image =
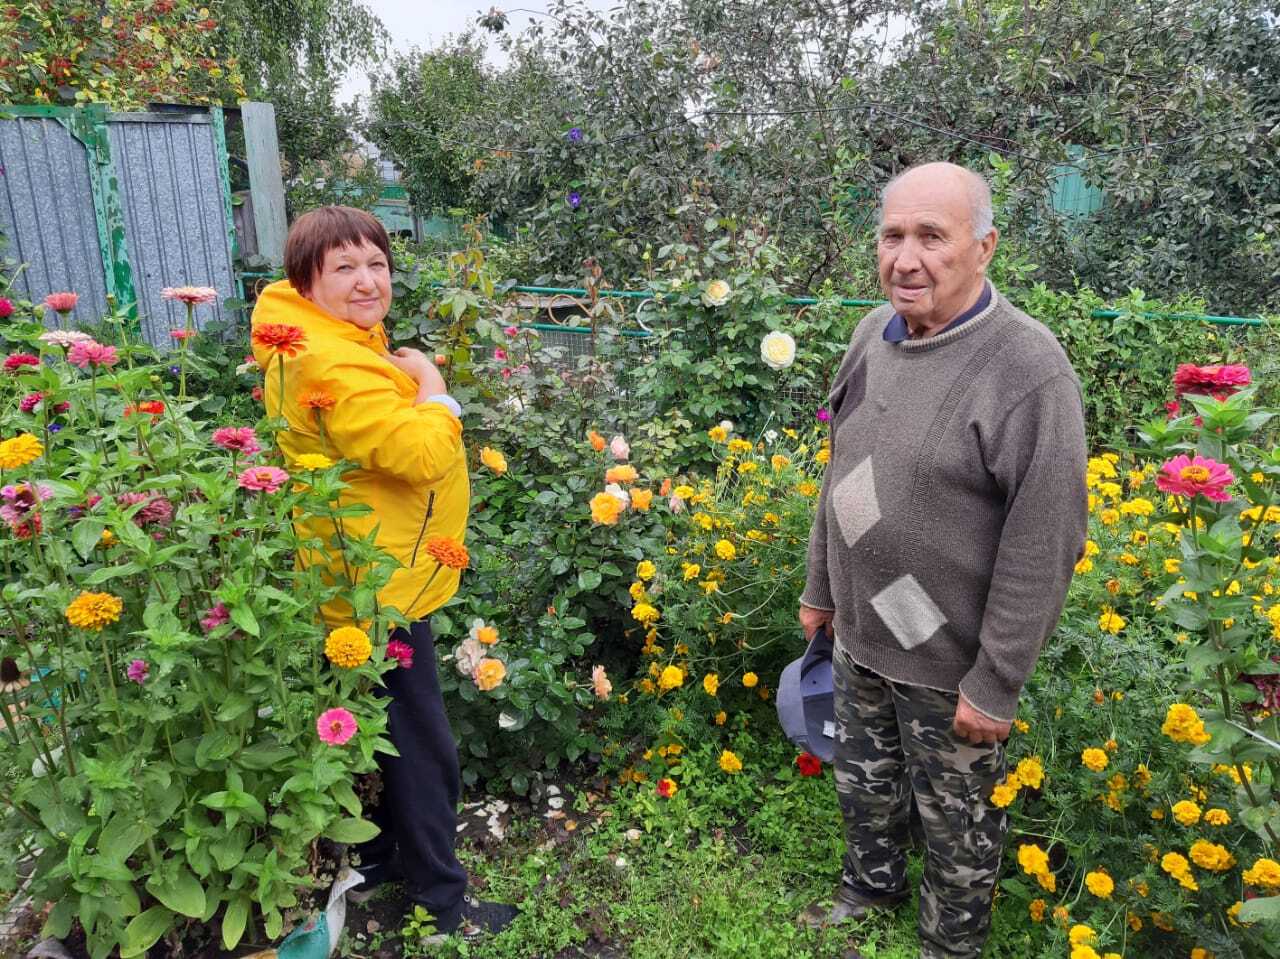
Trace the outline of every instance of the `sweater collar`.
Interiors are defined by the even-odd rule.
[[[963,314],[950,324],[941,332],[925,339],[907,339],[894,345],[905,352],[912,353],[922,353],[951,344],[985,327],[1004,301],[998,291],[988,281],[987,286],[989,297],[981,297],[975,307],[982,307],[972,315]]]
[[[941,335],[952,330],[978,315],[989,306],[992,298],[992,289],[989,283],[984,280],[982,291],[972,306],[950,321],[937,335]],[[909,328],[905,319],[900,313],[893,313],[883,332],[883,340],[892,343],[900,343],[911,339]]]

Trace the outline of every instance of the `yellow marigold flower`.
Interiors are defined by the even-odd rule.
[[[1092,928],[1083,924],[1076,924],[1071,927],[1068,934],[1069,942],[1073,945],[1087,944],[1096,941],[1096,934]]]
[[[1087,557],[1098,555],[1100,548],[1097,543],[1090,539],[1087,539],[1084,548],[1084,556]]]
[[[1162,857],[1160,863],[1162,870],[1178,881],[1184,887],[1191,891],[1197,891],[1199,887],[1191,875],[1189,861],[1183,856],[1175,852],[1168,852]]]
[[[1150,916],[1153,924],[1164,931],[1168,932],[1172,932],[1175,927],[1170,917],[1164,913],[1154,912]]]
[[[1231,823],[1231,816],[1225,809],[1217,808],[1212,808],[1204,812],[1203,820],[1206,824],[1217,827],[1225,826]]]
[[[108,528],[104,528],[100,538],[100,545],[107,547],[112,545],[118,540],[112,530]]]
[[[646,626],[651,624],[660,618],[660,614],[656,607],[646,602],[641,602],[632,607],[632,618]]]
[[[595,495],[590,501],[591,518],[594,523],[605,525],[615,525],[625,507],[621,500],[609,493],[602,492]]]
[[[682,563],[682,575],[685,582],[698,578],[701,572],[701,567],[697,564],[686,563]]]
[[[1054,907],[1052,914],[1055,923],[1065,928],[1069,918],[1069,911],[1064,905],[1059,905]]]
[[[1047,904],[1045,900],[1037,898],[1029,903],[1028,909],[1031,919],[1038,923],[1042,921],[1046,912]]]
[[[1130,470],[1127,474],[1127,478],[1131,489],[1135,489],[1140,487],[1146,482],[1146,474],[1141,470]]]
[[[736,548],[733,543],[725,539],[720,539],[715,543],[714,550],[717,556],[721,559],[726,561],[730,561],[736,558],[737,553]]]
[[[1155,512],[1155,505],[1149,500],[1141,497],[1137,497],[1122,503],[1120,506],[1121,513],[1125,515],[1135,515],[1143,517],[1147,517],[1151,515]]]
[[[1145,546],[1149,544],[1149,534],[1144,530],[1139,529],[1133,531],[1130,535],[1130,542],[1137,546]]]
[[[1094,567],[1093,561],[1086,557],[1081,559],[1075,564],[1074,571],[1075,575],[1083,575],[1092,571]]]
[[[1120,484],[1112,482],[1103,482],[1098,484],[1098,490],[1100,494],[1113,500],[1117,500],[1123,493],[1123,489]]]
[[[719,682],[717,673],[709,673],[704,676],[702,684],[705,692],[709,695],[714,696],[717,694]]]
[[[1214,954],[1205,948],[1196,946],[1192,949],[1190,955],[1190,959],[1215,959]]]
[[[719,581],[712,579],[708,579],[701,582],[701,585],[706,595],[719,591]]]
[[[831,453],[829,448],[824,447],[816,453],[814,458],[817,463],[825,465],[829,462]]]
[[[720,623],[723,625],[728,625],[732,623],[735,617],[731,611],[727,611],[720,617]]]
[[[740,438],[736,438],[728,442],[728,451],[735,454],[749,452],[752,450],[753,446],[751,442]]]
[[[66,607],[64,614],[71,625],[88,630],[99,631],[107,625],[118,621],[123,608],[123,602],[120,598],[108,593],[87,592],[82,592]]]
[[[1196,840],[1189,849],[1189,856],[1194,863],[1202,868],[1212,871],[1224,871],[1231,868],[1235,865],[1235,858],[1224,846],[1203,840]]]
[[[708,430],[708,435],[713,441],[722,443],[726,441],[728,437],[728,430],[722,426],[716,426]]]
[[[742,678],[742,683],[745,688],[752,688],[756,686],[758,682],[758,676],[753,672],[746,672]]]
[[[1029,724],[1023,720],[1019,719],[1015,719],[1013,725],[1018,732],[1025,733],[1029,731]]]
[[[478,689],[482,691],[490,691],[501,684],[506,674],[505,664],[501,660],[490,657],[484,657],[477,665],[473,674],[473,680]]]
[[[343,668],[355,668],[368,661],[372,652],[372,645],[367,633],[356,627],[348,626],[338,628],[330,632],[326,639],[324,651],[327,659],[336,666]]]
[[[1119,511],[1113,508],[1105,508],[1099,514],[1099,519],[1103,525],[1108,526],[1114,525],[1119,522],[1120,515]]]
[[[1272,859],[1263,857],[1256,860],[1252,867],[1241,874],[1245,884],[1260,886],[1270,890],[1280,889],[1280,864]]]
[[[1176,558],[1166,558],[1163,563],[1164,570],[1167,574],[1174,575],[1180,573],[1181,560]]]
[[[1130,928],[1134,932],[1139,932],[1143,928],[1144,924],[1141,918],[1136,914],[1128,912],[1126,920]]]
[[[991,804],[999,808],[1004,808],[1010,805],[1017,796],[1019,783],[1015,775],[995,786],[990,797]]]
[[[1226,910],[1230,924],[1238,926],[1242,925],[1237,918],[1243,906],[1243,901],[1238,900]],[[1244,925],[1251,925],[1251,923],[1245,923]]]
[[[1098,620],[1098,627],[1103,631],[1117,636],[1126,626],[1126,620],[1120,616],[1109,606],[1104,606],[1101,614]]]
[[[1087,888],[1093,895],[1103,899],[1110,898],[1114,890],[1114,881],[1104,870],[1091,871],[1086,875],[1085,882]]]
[[[1195,803],[1188,800],[1181,800],[1173,805],[1171,811],[1180,824],[1189,827],[1198,823],[1201,816],[1201,808]]]
[[[647,512],[651,507],[654,494],[651,489],[633,489],[631,492],[631,504],[632,508],[640,512]]]
[[[1126,551],[1120,554],[1119,560],[1123,564],[1133,566],[1139,565],[1141,561],[1140,558],[1131,552]]]
[[[1205,731],[1203,722],[1194,708],[1184,703],[1174,703],[1169,706],[1161,731],[1165,735],[1176,742],[1183,742],[1198,746],[1208,743],[1212,737]]]
[[[786,467],[791,462],[789,458],[781,454],[774,454],[770,459],[770,463],[773,470],[778,471]]]
[[[639,686],[642,693],[650,694],[654,693],[656,688],[652,680],[648,678],[645,678],[640,681]]]
[[[1019,865],[1027,875],[1038,875],[1048,871],[1048,857],[1046,852],[1037,845],[1033,844],[1021,844],[1018,850],[1017,857]]]
[[[669,665],[662,670],[658,680],[658,686],[663,691],[668,691],[682,686],[684,681],[684,672],[679,666]]]
[[[508,465],[504,455],[499,451],[484,445],[480,452],[480,458],[482,463],[493,472],[498,475],[503,475],[508,469]]]
[[[673,494],[680,499],[687,500],[691,499],[696,493],[694,488],[686,484],[682,484],[675,487]]]
[[[1163,819],[1165,815],[1163,808],[1153,808],[1150,813],[1150,819],[1158,821]]]
[[[296,466],[302,470],[307,471],[319,471],[328,469],[334,465],[333,460],[322,454],[309,453],[299,455],[294,461]]]
[[[801,496],[812,497],[818,493],[818,488],[817,484],[807,480],[797,483],[796,490]]]
[[[1093,747],[1082,750],[1081,759],[1082,764],[1089,769],[1095,772],[1101,772],[1105,769],[1109,762],[1109,758],[1104,750]]]
[[[1019,782],[1033,789],[1040,789],[1043,782],[1044,774],[1042,765],[1038,757],[1030,757],[1020,760],[1017,764],[1015,774]]]
[[[16,469],[29,464],[40,457],[44,452],[43,444],[33,435],[29,433],[22,433],[0,442],[0,470]]]
[[[745,535],[747,539],[756,542],[764,542],[768,540],[768,534],[756,529],[750,529]]]
[[[715,523],[710,516],[700,511],[693,514],[692,518],[693,522],[705,531],[710,531]]]
[[[644,583],[639,581],[634,581],[629,587],[629,593],[633,601],[638,603],[646,599],[647,593]]]
[[[737,468],[737,472],[744,475],[754,472],[758,470],[758,464],[753,461],[746,461],[739,464]]]
[[[718,763],[721,770],[729,774],[736,774],[740,772],[743,767],[740,759],[734,752],[727,750],[723,750],[719,758]]]
[[[648,560],[641,560],[636,567],[636,575],[639,580],[647,582],[653,578],[656,573],[656,567],[654,563]]]
[[[773,525],[778,525],[780,522],[780,518],[777,513],[767,512],[762,515],[762,523]]]
[[[714,716],[714,721],[717,726],[723,726],[727,719],[727,715],[725,711],[721,710]]]

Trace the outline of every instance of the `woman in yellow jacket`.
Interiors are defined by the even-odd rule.
[[[255,356],[265,369],[277,351],[267,344],[282,337],[281,326],[298,328],[304,337],[296,350],[283,350],[285,396],[274,364],[265,380],[265,407],[288,421],[278,440],[287,461],[312,452],[351,461],[342,502],[368,504],[373,512],[342,521],[348,537],[375,535],[377,544],[401,563],[378,594],[380,604],[397,608],[413,625],[391,637],[412,647],[412,665],[386,673],[390,737],[400,756],[378,755],[383,784],[379,805],[369,815],[383,831],[358,851],[366,881],[356,892],[365,893],[385,881],[403,879],[410,899],[430,911],[440,933],[494,931],[508,924],[517,912],[512,906],[475,900],[465,895],[467,876],[454,851],[460,781],[456,743],[449,728],[438,681],[428,615],[454,595],[460,572],[437,564],[421,547],[430,539],[443,536],[462,541],[467,523],[469,486],[459,407],[433,363],[420,351],[403,347],[392,352],[382,323],[390,307],[392,258],[386,230],[370,213],[336,205],[311,211],[294,222],[284,248],[287,280],[271,284],[259,296],[252,319]],[[352,625],[352,608],[336,599],[321,610],[329,626]],[[331,543],[334,529],[313,519],[300,532]],[[326,557],[331,569],[342,568],[341,555]]]

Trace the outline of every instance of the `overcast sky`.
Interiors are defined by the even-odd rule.
[[[475,24],[477,18],[494,5],[493,0],[429,0],[425,4],[420,0],[362,0],[381,19],[389,32],[395,49],[404,53],[414,47],[428,49],[437,45],[448,36],[462,33]],[[518,32],[524,29],[535,15],[524,11],[547,11],[547,0],[519,0],[518,3],[496,3],[500,9],[510,10],[507,30]],[[345,102],[357,96],[364,97],[369,89],[367,75],[363,70],[352,70],[340,88],[339,99]],[[620,0],[586,0],[589,7],[603,11],[619,5]],[[501,52],[495,43],[489,42],[490,58],[498,63]],[[481,37],[493,36],[481,30]]]

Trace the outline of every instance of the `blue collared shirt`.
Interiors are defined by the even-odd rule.
[[[990,305],[992,294],[990,284],[984,281],[983,290],[975,304],[950,322],[940,333],[945,333],[957,327],[978,315]],[[896,312],[888,322],[883,332],[883,338],[886,342],[895,343],[900,343],[910,338],[910,331],[904,318]]]

